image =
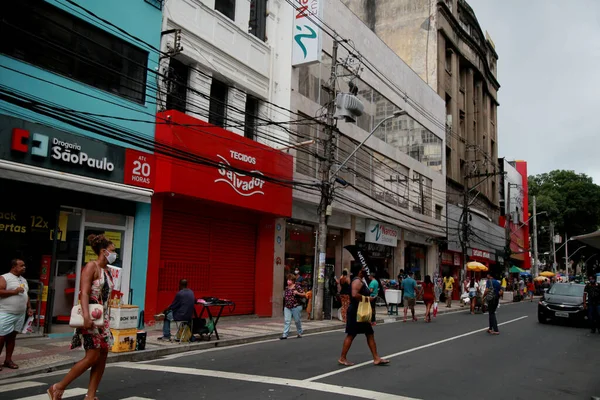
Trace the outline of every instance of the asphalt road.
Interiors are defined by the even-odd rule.
[[[464,311],[440,316],[432,323],[416,322],[381,324],[375,328],[379,354],[391,358],[391,365],[382,367],[373,366],[364,338],[357,337],[348,358],[358,364],[354,367],[339,367],[337,363],[344,334],[340,331],[306,336],[302,339],[274,340],[252,344],[176,355],[146,363],[128,363],[109,365],[98,394],[99,400],[217,399],[358,399],[362,398],[398,400],[419,399],[562,399],[589,399],[600,394],[600,380],[596,377],[600,366],[600,334],[590,334],[588,330],[574,327],[538,324],[536,316],[536,303],[502,305],[498,312],[501,335],[493,336],[487,335],[487,315],[471,315]],[[47,375],[23,378],[0,385],[0,399],[46,400],[44,393],[49,384],[59,379],[65,371]],[[84,398],[87,378],[75,381],[65,398]]]

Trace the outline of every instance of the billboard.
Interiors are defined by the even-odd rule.
[[[322,9],[324,0],[295,0],[296,8],[294,12],[293,33],[292,65],[297,66],[319,62],[321,61],[322,47],[322,32],[319,26],[323,23],[319,20],[322,18]]]

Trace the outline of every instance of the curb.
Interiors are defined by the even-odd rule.
[[[280,337],[280,333],[269,334],[236,339],[228,339],[216,341],[204,341],[196,343],[184,344],[180,344],[176,346],[138,351],[125,353],[109,353],[107,364],[123,362],[138,362],[154,360],[164,356],[183,353],[191,351],[203,350],[220,347],[227,347],[276,339]],[[65,361],[40,367],[33,368],[13,373],[4,377],[0,377],[0,382],[10,379],[52,372],[60,370],[65,370],[72,367],[77,361]],[[344,329],[344,324],[333,326],[328,326],[316,328],[310,328],[304,331],[304,334],[310,334],[341,330]],[[395,323],[403,319],[403,315],[385,315],[385,317],[378,317],[376,321],[379,324]],[[454,309],[438,309],[438,315],[458,313],[468,310],[460,306]],[[416,313],[415,317],[423,317],[425,313]],[[516,304],[518,303],[502,303],[502,305]]]

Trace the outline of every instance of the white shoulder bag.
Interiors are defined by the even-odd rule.
[[[99,327],[104,327],[104,310],[102,304],[89,304],[89,314],[94,326]],[[84,324],[84,321],[82,309],[80,303],[72,308],[70,317],[69,326],[76,328],[83,328]]]

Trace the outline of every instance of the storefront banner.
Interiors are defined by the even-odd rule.
[[[482,250],[476,249],[472,249],[472,257],[475,257],[485,259],[491,259],[491,257],[490,252]]]
[[[153,155],[139,152],[80,135],[76,135],[55,129],[47,126],[0,114],[0,159],[43,168],[114,182],[149,188],[152,183],[152,169],[148,166],[153,165]],[[145,164],[140,163],[139,168],[135,162],[142,154],[146,159]],[[141,178],[135,179],[135,173],[139,173]],[[126,169],[131,176],[125,177]]]
[[[381,244],[389,246],[396,247],[400,236],[400,228],[382,222],[368,219],[367,224],[365,235],[365,241],[371,243]]]
[[[288,154],[179,112],[171,110],[158,115],[160,122],[168,118],[173,124],[157,124],[156,139],[161,143],[181,150],[198,158],[198,162],[190,162],[164,156],[157,157],[156,167],[160,172],[156,177],[155,192],[170,193],[218,202],[286,217],[291,216],[292,204],[292,189],[289,183],[293,177],[293,158]],[[274,178],[282,183],[273,182]]]

